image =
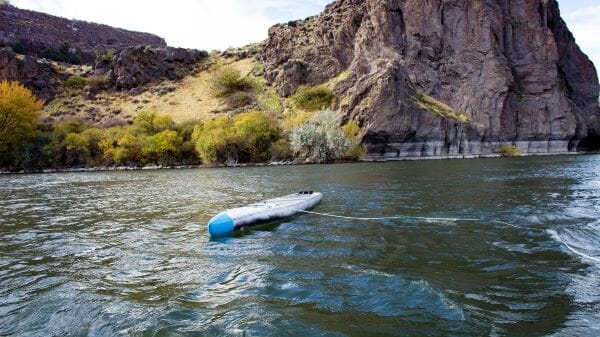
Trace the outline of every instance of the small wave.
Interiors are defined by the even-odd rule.
[[[568,250],[582,258],[589,261],[593,261],[597,264],[600,264],[600,258],[597,246],[598,242],[591,242],[588,240],[594,240],[595,236],[595,233],[590,233],[590,235],[586,235],[586,233],[577,233],[569,229],[565,229],[560,232],[558,230],[548,229],[547,232],[552,238],[565,246]]]

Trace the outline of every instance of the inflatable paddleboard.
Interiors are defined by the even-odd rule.
[[[300,212],[311,208],[318,204],[322,198],[322,193],[310,191],[303,191],[294,194],[272,199],[242,207],[230,209],[220,213],[213,217],[208,223],[208,230],[211,236],[223,236],[232,234],[236,230],[292,216]]]

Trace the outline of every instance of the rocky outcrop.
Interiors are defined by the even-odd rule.
[[[52,65],[43,61],[37,60],[33,57],[20,55],[14,53],[8,48],[0,49],[0,80],[8,80],[19,81],[29,88],[33,90],[38,97],[46,101],[51,100],[55,95],[57,86],[60,82],[59,77]]]
[[[58,51],[65,41],[69,47],[80,54],[84,63],[93,63],[97,55],[105,54],[109,49],[118,50],[138,45],[148,45],[156,47],[166,47],[165,40],[152,34],[128,31],[104,25],[74,20],[70,20],[42,13],[21,9],[5,4],[0,4],[0,43],[9,46],[19,46],[23,53],[34,56],[41,56],[48,51]]]
[[[275,86],[280,94],[288,96],[301,84],[333,83],[344,118],[357,119],[367,130],[364,139],[370,159],[391,159],[413,156],[466,156],[492,154],[503,144],[517,144],[527,153],[567,152],[591,146],[600,134],[599,83],[593,64],[579,49],[559,13],[558,5],[555,0],[428,1],[414,0],[339,0],[327,6],[322,15],[272,27],[261,56],[267,81]]]
[[[107,75],[110,81],[118,89],[129,89],[136,88],[145,84],[165,78],[171,80],[176,80],[181,78],[198,67],[201,60],[208,58],[208,53],[204,51],[168,47],[166,48],[153,48],[149,46],[140,46],[124,49],[113,57],[113,59],[108,61],[103,58],[98,59],[95,66],[95,72],[99,75]]]

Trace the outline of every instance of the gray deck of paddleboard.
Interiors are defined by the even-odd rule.
[[[277,198],[269,199],[262,202],[252,204],[247,206],[231,209],[224,212],[234,220],[236,227],[241,227],[255,223],[267,221],[291,216],[299,212],[313,207],[318,204],[322,197],[321,193],[316,192],[312,194],[293,194]]]

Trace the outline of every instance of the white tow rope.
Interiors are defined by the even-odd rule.
[[[499,220],[487,220],[476,218],[462,218],[428,217],[412,216],[402,215],[382,217],[359,217],[339,215],[338,214],[324,213],[289,208],[297,212],[302,213],[317,215],[327,217],[345,219],[353,220],[370,221],[380,221],[384,220],[405,219],[413,219],[429,221],[438,221],[461,222],[486,221],[500,224],[508,226],[515,228],[526,230],[542,230],[540,229],[520,226],[507,222]]]
[[[399,216],[377,217],[356,217],[339,215],[326,213],[322,213],[310,211],[294,209],[293,210],[298,212],[303,213],[318,215],[327,217],[347,219],[355,220],[374,221],[382,220],[399,219],[415,219],[433,221],[450,221],[454,222],[459,221],[479,221],[480,219],[453,218],[435,218],[429,217],[407,216]]]

